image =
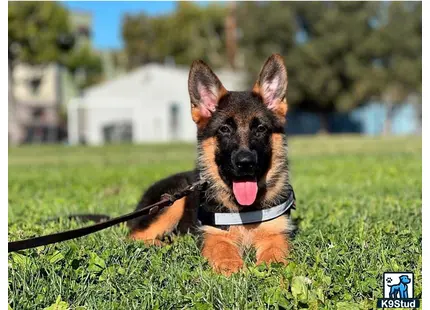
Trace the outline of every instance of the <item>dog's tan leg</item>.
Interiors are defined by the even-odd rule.
[[[202,255],[207,259],[209,263],[216,272],[229,276],[233,273],[238,272],[243,266],[243,261],[240,254],[237,235],[232,233],[211,227],[209,227],[204,230]]]
[[[288,256],[289,248],[288,238],[286,233],[288,221],[286,217],[279,217],[277,219],[260,224],[258,228],[255,231],[253,241],[254,246],[256,249],[257,264],[276,262],[287,263],[286,257]]]
[[[162,212],[147,228],[140,230],[135,230],[131,232],[130,237],[135,240],[139,240],[143,241],[147,244],[152,245],[162,245],[163,243],[159,240],[163,235],[172,231],[176,226],[178,224],[184,213],[185,205],[185,201],[186,197],[178,200],[169,207]]]
[[[263,238],[255,242],[257,251],[256,256],[257,260],[257,264],[261,264],[263,263],[269,264],[272,262],[280,262],[285,264],[287,263],[286,258],[288,255],[289,246],[288,245],[288,240],[286,235],[280,234],[273,235],[268,235]]]

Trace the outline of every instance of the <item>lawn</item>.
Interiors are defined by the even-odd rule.
[[[253,264],[254,252],[248,251],[246,258],[247,270],[228,278],[214,274],[200,254],[193,236],[174,238],[171,244],[161,248],[146,247],[141,243],[128,240],[126,226],[119,226],[79,239],[8,255],[9,306],[13,309],[41,309],[57,304],[59,309],[275,309],[376,309],[376,298],[382,297],[382,276],[384,271],[413,271],[415,276],[415,298],[421,298],[422,235],[421,228],[421,170],[421,137],[379,138],[363,138],[350,136],[291,138],[289,143],[291,178],[297,197],[297,210],[292,213],[300,227],[293,241],[289,266],[274,265],[257,267]],[[125,145],[92,148],[60,146],[33,146],[9,149],[9,190],[8,205],[9,241],[78,227],[83,224],[63,220],[46,222],[48,218],[82,212],[106,213],[115,216],[132,211],[143,190],[154,181],[175,172],[192,168],[195,158],[193,145]]]

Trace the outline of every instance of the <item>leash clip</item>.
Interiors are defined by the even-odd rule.
[[[154,206],[156,207],[152,207],[149,211],[148,214],[150,215],[155,214],[159,212],[159,208],[158,206]]]

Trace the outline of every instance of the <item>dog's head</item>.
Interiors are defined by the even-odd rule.
[[[407,275],[403,275],[399,278],[401,283],[405,284],[409,284],[411,281]]]
[[[219,204],[232,209],[240,209],[246,206],[257,205],[262,206],[274,203],[278,199],[282,199],[280,192],[287,181],[286,164],[286,151],[284,135],[285,118],[287,110],[286,94],[287,90],[287,71],[281,55],[274,54],[266,61],[261,70],[256,82],[251,91],[228,91],[209,67],[202,61],[193,62],[189,75],[188,87],[191,103],[191,110],[192,118],[197,125],[198,131],[198,145],[199,151],[198,166],[203,177],[209,181],[209,187],[208,192]]]

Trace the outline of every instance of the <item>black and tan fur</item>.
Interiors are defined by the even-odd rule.
[[[199,178],[208,180],[208,185],[204,191],[195,193],[176,202],[154,218],[142,218],[129,222],[132,238],[152,244],[161,244],[160,239],[166,234],[174,230],[179,233],[193,231],[203,232],[202,254],[216,271],[228,275],[238,271],[243,267],[242,250],[247,247],[252,246],[256,248],[257,263],[285,262],[289,249],[288,232],[291,228],[288,217],[284,215],[273,220],[257,224],[238,226],[232,226],[227,230],[209,226],[197,227],[197,211],[200,207],[210,211],[225,212],[248,211],[267,208],[284,202],[289,184],[286,137],[284,133],[285,118],[287,111],[287,72],[281,55],[273,54],[265,63],[251,91],[227,91],[212,70],[202,61],[194,61],[190,69],[188,85],[191,104],[191,116],[197,126],[198,159],[195,170],[173,175],[154,184],[146,191],[136,209],[158,201],[163,193],[172,193],[182,189]],[[232,190],[232,180],[250,177],[257,180],[258,192],[255,202],[249,206],[242,206],[236,200]]]

